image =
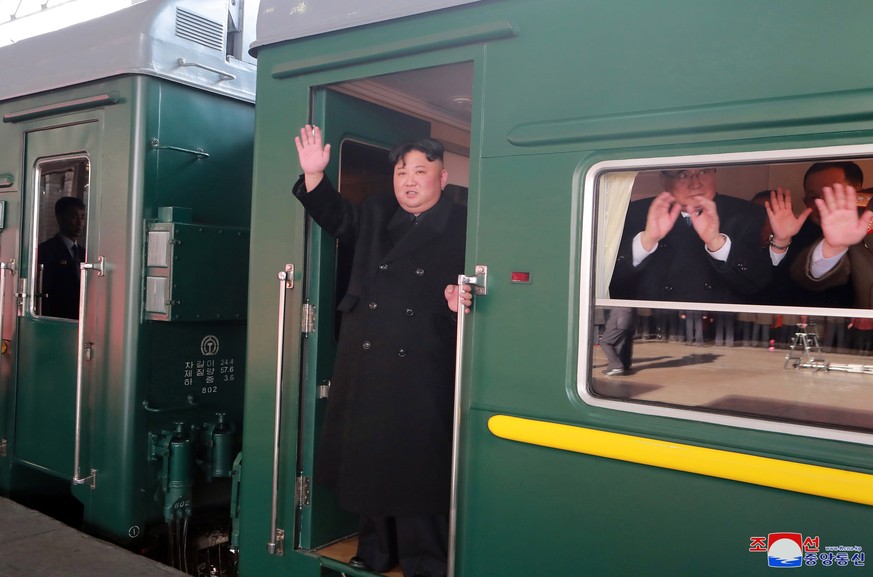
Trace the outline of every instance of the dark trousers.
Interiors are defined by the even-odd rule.
[[[405,517],[377,517],[361,516],[359,528],[357,556],[365,561],[372,570],[378,572],[387,572],[400,562],[405,577],[421,576],[426,577],[445,577],[447,573],[448,531],[448,517],[444,515],[429,516],[421,515]]]
[[[621,307],[615,307],[610,310],[610,315],[605,326],[605,329],[600,341],[601,349],[607,357],[608,363],[608,369],[618,369],[629,370],[632,362],[633,339],[634,335],[634,309]]]

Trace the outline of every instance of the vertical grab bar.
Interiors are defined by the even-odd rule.
[[[277,528],[279,471],[279,451],[281,423],[282,389],[285,331],[285,313],[287,289],[293,289],[294,264],[286,264],[284,270],[278,273],[279,287],[278,332],[275,401],[273,455],[271,497],[270,540],[267,545],[269,554],[280,556],[284,554],[284,531]]]
[[[6,271],[11,271],[14,275],[15,267],[15,260],[13,259],[8,262],[0,262],[0,343],[2,343],[2,336],[4,324],[5,297],[6,287]]]
[[[465,322],[465,307],[462,301],[462,292],[458,290],[458,302],[454,394],[453,422],[452,461],[451,482],[452,482],[449,517],[449,534],[447,566],[447,577],[454,577],[455,569],[457,518],[457,500],[460,438],[462,377],[464,332]],[[458,285],[469,285],[473,287],[475,296],[485,296],[487,292],[487,266],[477,264],[475,268],[476,276],[458,275]]]
[[[74,475],[72,481],[72,485],[79,485],[88,484],[91,489],[95,489],[96,481],[96,472],[93,468],[87,477],[81,477],[81,438],[83,403],[84,362],[85,342],[85,328],[88,272],[92,270],[97,271],[98,276],[104,276],[104,257],[98,256],[97,263],[90,263],[84,262],[80,263],[80,275],[78,333],[76,379],[75,424],[74,457]]]

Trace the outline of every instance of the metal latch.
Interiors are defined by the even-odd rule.
[[[27,278],[19,278],[19,292],[15,292],[15,297],[17,301],[18,313],[19,318],[25,315],[25,304],[27,285]]]
[[[331,384],[331,381],[328,379],[319,384],[317,387],[317,399],[324,399],[328,398]]]
[[[310,506],[311,486],[311,482],[310,477],[300,476],[296,478],[295,492],[296,507]]]
[[[284,541],[285,533],[283,529],[277,528],[275,536],[275,543],[268,544],[268,549],[269,553],[279,556],[284,556]]]
[[[305,303],[302,310],[301,329],[302,333],[307,334],[315,332],[316,328],[316,305]]]
[[[487,281],[488,269],[487,265],[475,265],[475,276],[471,277],[467,277],[467,283],[473,286],[473,291],[476,296],[483,296],[487,295]]]

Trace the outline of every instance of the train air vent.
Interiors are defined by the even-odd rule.
[[[176,36],[192,41],[208,48],[223,51],[224,47],[224,26],[221,24],[177,7],[176,14]]]

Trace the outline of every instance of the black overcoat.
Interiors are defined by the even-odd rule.
[[[731,239],[731,248],[727,262],[718,261],[707,254],[704,244],[692,227],[686,225],[681,215],[671,230],[659,243],[657,250],[640,263],[638,267],[633,266],[632,243],[634,236],[645,228],[649,207],[654,199],[648,198],[632,202],[629,207],[610,288],[611,297],[663,301],[683,301],[716,303],[747,302],[755,295],[767,287],[771,280],[772,268],[768,250],[760,246],[760,235],[766,216],[762,208],[746,200],[724,195],[716,195],[715,200],[721,231]]]
[[[316,458],[316,480],[332,486],[343,509],[365,515],[388,516],[447,514],[449,508],[456,321],[442,294],[447,284],[455,284],[463,269],[467,210],[444,196],[413,227],[410,215],[401,209],[393,194],[372,196],[358,206],[341,198],[326,178],[308,194],[301,178],[293,192],[324,231],[355,248],[349,286],[338,308],[343,313],[340,335],[319,453]]]

